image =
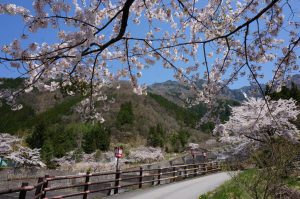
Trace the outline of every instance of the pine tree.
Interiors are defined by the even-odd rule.
[[[149,132],[148,138],[147,142],[149,146],[158,147],[163,147],[165,145],[166,133],[161,124],[157,124],[156,127],[150,127]]]
[[[97,150],[97,149],[105,151],[106,150],[108,150],[110,143],[110,139],[111,135],[110,133],[110,129],[105,128],[99,124],[95,124],[97,125],[92,126],[90,130],[89,130],[84,134],[83,147],[84,152],[89,153],[91,153]]]
[[[50,160],[54,158],[54,149],[52,144],[50,140],[46,140],[42,147],[41,152],[41,157],[47,165],[52,161]]]
[[[127,102],[122,104],[121,105],[120,110],[117,116],[117,125],[119,126],[123,126],[121,125],[127,124],[132,125],[134,120],[134,115],[133,111],[132,104],[131,102]]]
[[[35,125],[32,134],[27,138],[27,142],[31,148],[42,148],[46,135],[45,136],[46,127],[45,123],[42,121]]]

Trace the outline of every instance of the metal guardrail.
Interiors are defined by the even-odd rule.
[[[142,188],[144,184],[149,184],[152,186],[159,185],[163,182],[167,183],[171,183],[181,179],[185,179],[189,177],[194,177],[219,171],[220,167],[219,162],[208,162],[206,163],[177,165],[163,168],[147,169],[142,168],[134,170],[117,170],[116,172],[94,173],[88,173],[81,175],[55,176],[47,176],[38,178],[38,181],[36,185],[30,186],[27,182],[23,182],[21,187],[4,190],[0,190],[0,196],[6,194],[15,193],[19,193],[19,199],[26,199],[27,192],[35,190],[34,196],[30,197],[36,199],[53,199],[68,198],[76,196],[82,196],[83,199],[86,199],[89,194],[100,192],[107,191],[107,195],[110,195],[112,191],[115,194],[119,193],[119,189],[130,187]],[[52,181],[72,180],[73,179],[80,179],[85,181],[81,183],[69,184],[61,186],[49,186]],[[74,190],[67,194],[62,194],[56,195],[55,191],[60,190],[73,189],[83,187],[83,191]],[[110,176],[114,174],[114,179],[96,181],[92,181],[93,178],[101,176]],[[93,189],[90,186],[95,185],[108,184],[109,183],[108,187]]]

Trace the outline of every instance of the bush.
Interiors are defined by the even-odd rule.
[[[97,149],[94,155],[94,158],[96,162],[99,162],[101,160],[102,152],[98,149]]]
[[[72,156],[72,160],[73,158],[77,164],[79,162],[82,161],[83,156],[83,152],[82,148],[77,148],[74,152]]]

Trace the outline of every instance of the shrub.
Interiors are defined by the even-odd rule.
[[[82,148],[77,148],[74,152],[72,156],[72,159],[74,159],[76,163],[82,161],[83,156],[83,152]]]
[[[99,162],[101,160],[102,152],[98,149],[97,149],[94,155],[94,158],[96,162]]]

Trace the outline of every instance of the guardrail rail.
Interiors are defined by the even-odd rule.
[[[219,162],[205,162],[207,163],[190,164],[176,165],[164,168],[146,169],[141,168],[133,170],[125,170],[123,171],[120,169],[114,172],[96,173],[92,173],[88,172],[84,174],[80,175],[56,176],[51,176],[47,175],[43,177],[38,178],[37,184],[30,186],[27,182],[23,182],[21,187],[4,190],[0,190],[0,198],[8,194],[18,194],[19,199],[33,198],[34,199],[55,199],[75,197],[75,196],[87,199],[89,194],[98,193],[100,192],[105,195],[118,194],[122,190],[130,188],[133,189],[140,189],[147,185],[152,186],[163,184],[170,183],[192,177],[220,171],[220,166]],[[105,180],[98,180],[97,177],[108,178]],[[58,182],[59,186],[52,182]]]

